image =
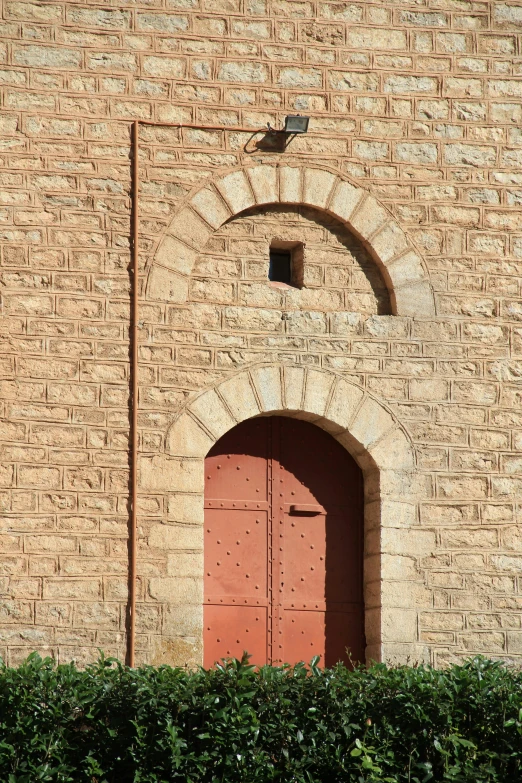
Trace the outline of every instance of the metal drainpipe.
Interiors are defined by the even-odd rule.
[[[136,606],[137,548],[138,457],[138,382],[139,360],[138,356],[139,338],[139,226],[139,125],[162,127],[169,127],[249,133],[253,136],[262,133],[274,132],[267,129],[255,129],[236,126],[220,126],[174,123],[166,123],[142,120],[136,120],[132,122],[131,139],[131,174],[132,178],[131,193],[131,312],[130,348],[131,394],[130,404],[131,410],[130,433],[131,465],[130,473],[131,491],[131,504],[129,526],[129,586],[127,652],[127,665],[133,668],[135,664]],[[314,133],[314,136],[330,138],[328,134]]]
[[[130,431],[131,451],[131,512],[129,538],[129,591],[127,653],[127,664],[132,668],[135,664],[136,602],[137,529],[137,501],[138,441],[138,330],[139,306],[139,255],[138,246],[139,236],[138,225],[139,215],[138,211],[139,205],[139,121],[134,121],[132,127],[131,155],[132,175],[132,274],[131,289],[132,293],[131,316],[131,413]]]

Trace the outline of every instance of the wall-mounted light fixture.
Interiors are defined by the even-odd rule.
[[[290,134],[295,134],[306,133],[308,130],[309,120],[310,118],[306,116],[296,115],[287,115],[285,121],[284,132]]]
[[[270,123],[267,123],[268,131],[270,133],[285,134],[290,135],[307,133],[310,118],[308,116],[296,115],[287,115],[285,118],[285,123],[283,129],[275,129],[271,127]]]

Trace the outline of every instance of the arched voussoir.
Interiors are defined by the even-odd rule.
[[[413,471],[415,466],[414,449],[408,434],[385,405],[358,385],[326,370],[288,365],[256,365],[235,374],[201,393],[187,403],[181,414],[171,426],[166,436],[165,453],[177,459],[204,457],[213,443],[237,424],[252,417],[276,413],[308,419],[329,432],[346,447],[364,469],[373,467],[384,470]]]
[[[380,269],[389,291],[394,315],[427,317],[435,314],[435,300],[424,260],[391,213],[366,190],[350,182],[336,172],[319,166],[262,163],[239,168],[219,174],[191,193],[175,214],[156,250],[149,271],[146,296],[151,300],[185,302],[188,295],[188,280],[197,257],[212,234],[234,216],[252,207],[273,204],[297,204],[323,210],[337,219],[365,244]]]

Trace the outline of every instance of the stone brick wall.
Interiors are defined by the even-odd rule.
[[[129,381],[129,126],[133,119],[225,126],[223,131],[144,126],[140,130],[140,244],[143,281],[140,334],[140,452],[150,461],[167,451],[172,424],[199,394],[260,364],[331,371],[378,399],[415,445],[416,465],[410,472],[407,532],[397,509],[391,536],[369,525],[367,552],[380,554],[380,581],[388,587],[408,583],[414,606],[404,607],[403,622],[418,653],[438,664],[477,651],[518,661],[522,655],[522,537],[518,499],[521,491],[522,259],[521,3],[477,0],[390,0],[381,3],[286,0],[147,0],[119,3],[3,1],[0,49],[0,264],[0,507],[0,652],[12,664],[33,649],[84,662],[96,656],[98,647],[123,658],[127,593]],[[186,199],[218,174],[255,164],[320,166],[372,194],[416,249],[435,295],[436,315],[393,307],[395,292],[372,242],[362,242],[325,209],[298,206],[255,207],[216,227],[193,263],[182,299],[166,283],[162,295],[145,285],[176,212]],[[199,593],[201,511],[186,459],[184,495],[142,471],[140,510],[138,660],[180,662],[199,660],[201,623]],[[266,284],[267,236],[278,232],[306,242],[305,287],[286,294]],[[256,130],[268,122],[276,127],[294,110],[312,115],[311,130],[282,149]],[[400,627],[400,612],[387,617]],[[399,589],[392,608],[401,609]]]

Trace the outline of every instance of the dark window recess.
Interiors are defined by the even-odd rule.
[[[269,272],[268,276],[270,281],[284,283],[290,285],[292,284],[292,255],[290,251],[284,251],[277,249],[279,250],[270,250],[269,267]]]

